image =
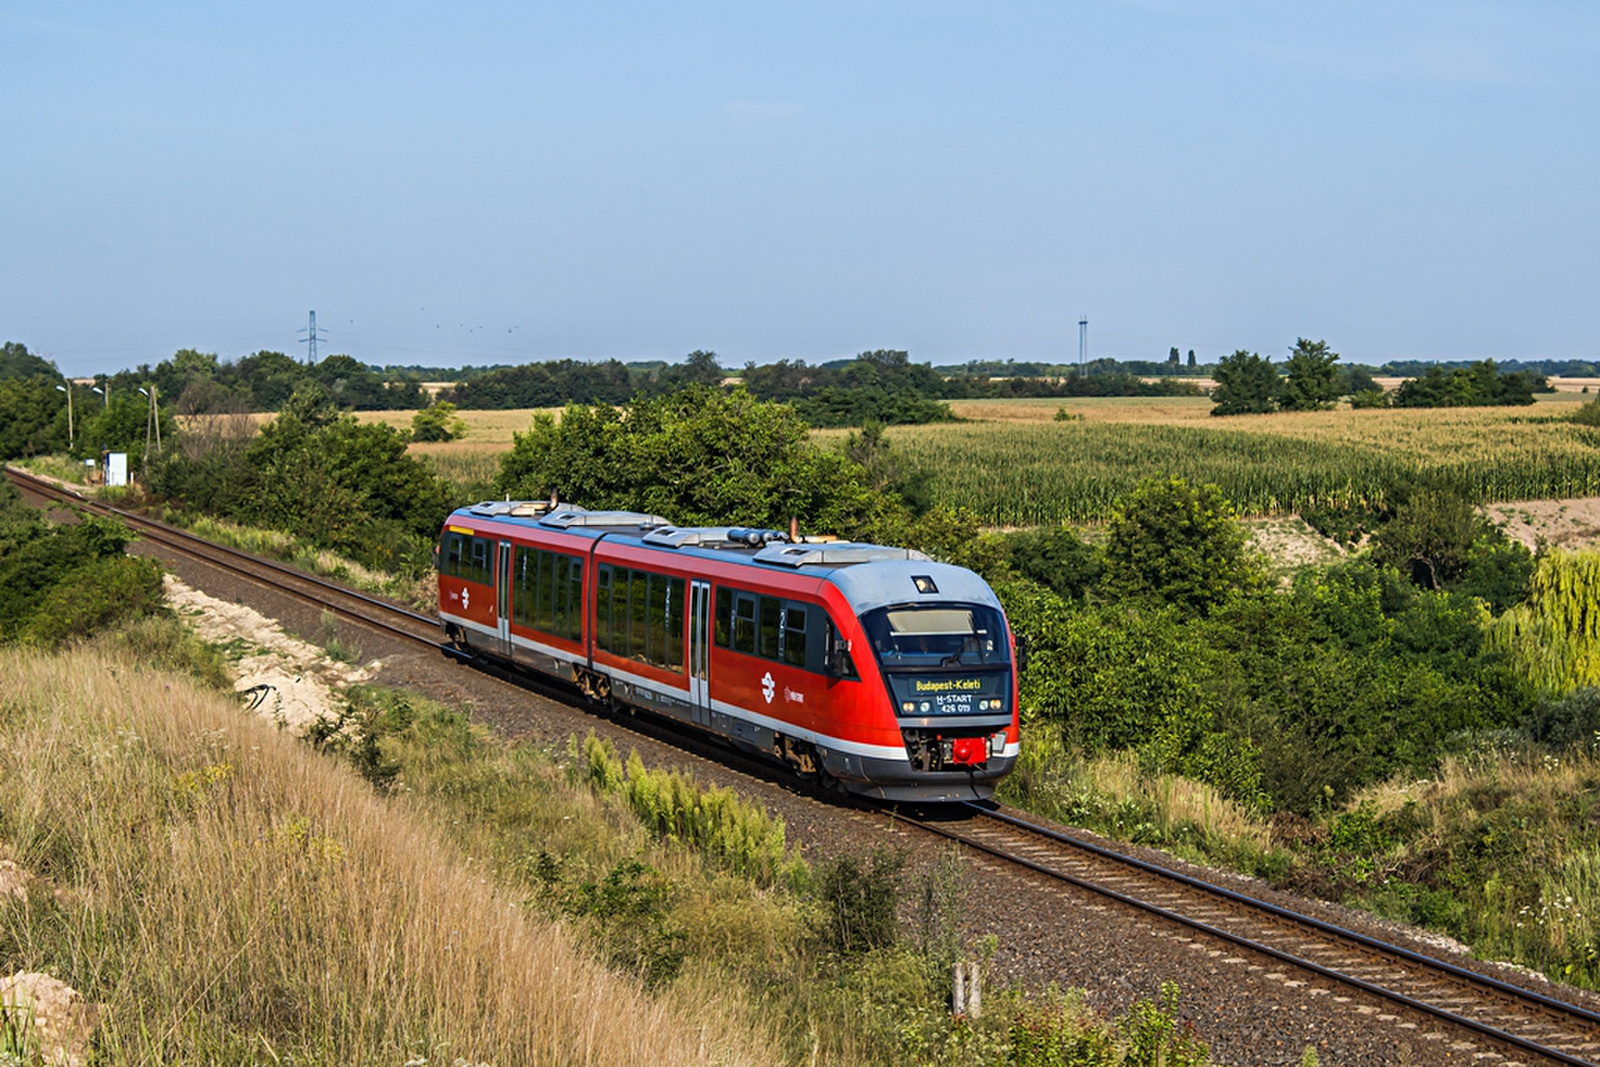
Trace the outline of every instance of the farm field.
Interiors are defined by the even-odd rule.
[[[942,502],[969,508],[990,524],[1008,526],[1097,521],[1108,517],[1112,503],[1144,477],[1166,474],[1219,485],[1246,515],[1290,514],[1311,506],[1378,501],[1396,478],[1425,471],[1441,471],[1460,481],[1479,503],[1600,495],[1600,434],[1560,421],[1586,399],[1580,394],[1556,394],[1529,408],[1349,410],[1212,418],[1204,398],[1106,398],[955,402],[952,407],[969,422],[893,428],[888,435],[897,452],[914,467],[929,472]],[[1055,422],[1058,408],[1082,419]]]
[[[1600,434],[1561,421],[1588,397],[1567,392],[1542,396],[1533,407],[1351,410],[1212,418],[1206,397],[956,400],[951,406],[964,422],[892,428],[887,434],[896,451],[913,467],[930,472],[940,501],[969,509],[994,526],[1097,522],[1107,517],[1113,502],[1144,477],[1167,474],[1219,485],[1245,515],[1268,516],[1296,513],[1309,506],[1378,500],[1397,476],[1439,470],[1459,479],[1480,503],[1600,496]],[[535,411],[460,411],[469,431],[460,441],[412,445],[413,453],[431,456],[440,473],[460,483],[491,481],[514,433],[527,428]],[[412,412],[362,412],[357,418],[409,428]],[[831,430],[816,433],[821,442],[841,442],[849,431]],[[1057,410],[1082,417],[1058,423]]]

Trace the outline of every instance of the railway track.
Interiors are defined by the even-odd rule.
[[[27,496],[73,506],[94,515],[115,518],[137,531],[142,538],[232,573],[316,603],[342,617],[436,648],[441,647],[438,619],[256,555],[210,542],[170,525],[90,499],[51,482],[7,466],[5,475]]]
[[[960,821],[914,817],[908,820],[923,830],[959,843],[963,848],[1015,865],[1170,923],[1192,949],[1231,964],[1279,971],[1283,980],[1313,986],[1310,995],[1366,994],[1398,1009],[1421,1015],[1500,1053],[1502,1063],[1592,1064],[1600,1061],[1600,1013],[1281,906],[1103,846],[1020,811],[969,802]]]
[[[1173,929],[1192,948],[1224,963],[1282,972],[1283,981],[1309,986],[1308,995],[1361,996],[1434,1021],[1443,1040],[1464,1049],[1464,1042],[1494,1050],[1500,1063],[1600,1064],[1600,1013],[1469,969],[1125,854],[1018,811],[976,803],[961,806],[959,819],[898,811],[897,820],[959,844],[965,849],[1140,912]],[[402,638],[460,656],[440,641],[437,619],[260,557],[208,542],[173,527],[96,501],[9,467],[5,473],[25,494],[124,521],[148,540]],[[635,732],[770,781],[775,768],[700,737],[643,720],[625,725]],[[548,696],[563,696],[551,686],[528,686],[497,669],[490,673]]]

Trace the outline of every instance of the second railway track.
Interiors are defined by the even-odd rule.
[[[975,804],[966,806],[960,820],[900,814],[899,818],[923,831],[958,842],[964,849],[1045,877],[1182,930],[1191,945],[1227,962],[1298,972],[1300,982],[1342,988],[1434,1020],[1444,1040],[1469,1041],[1499,1063],[1600,1064],[1600,1012],[1265,901],[1240,890],[1217,885],[1101,845],[1021,812]],[[24,493],[123,520],[150,541],[412,642],[443,650],[436,618],[251,554],[212,543],[173,527],[96,501],[9,467],[5,473]],[[637,732],[770,780],[773,768],[674,729],[647,727]]]

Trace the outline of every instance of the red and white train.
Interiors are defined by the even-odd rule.
[[[773,530],[676,527],[661,517],[538,502],[482,503],[453,511],[441,533],[437,554],[439,613],[447,638],[460,650],[574,682],[589,698],[629,705],[688,723],[858,794],[906,802],[987,798],[1016,761],[1019,750],[1015,649],[1000,603],[985,581],[969,570],[932,561],[916,551],[867,544],[795,539]]]

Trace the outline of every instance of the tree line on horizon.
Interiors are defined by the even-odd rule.
[[[1283,365],[1241,349],[1213,364],[1181,363],[1175,346],[1163,362],[1097,359],[1081,369],[1072,365],[986,360],[941,367],[913,361],[905,350],[867,350],[852,358],[813,364],[793,359],[726,369],[712,351],[696,350],[679,362],[557,359],[509,366],[459,368],[377,367],[338,353],[312,365],[267,349],[230,361],[186,347],[160,363],[93,376],[91,386],[71,385],[54,364],[13,341],[0,346],[0,457],[62,450],[69,437],[67,388],[73,390],[73,454],[91,456],[104,448],[131,448],[145,440],[152,390],[164,436],[174,415],[279,411],[298,390],[315,384],[342,410],[435,410],[436,401],[476,410],[559,407],[570,403],[619,405],[641,396],[661,396],[694,384],[722,390],[742,386],[756,399],[786,402],[812,427],[914,424],[955,420],[949,400],[982,398],[1206,395],[1196,377],[1214,378],[1215,415],[1315,409],[1348,397],[1353,406],[1459,406],[1532,403],[1532,393],[1547,388],[1544,374],[1600,373],[1600,367],[1578,361],[1476,362],[1340,365],[1325,342],[1300,339]],[[1374,373],[1413,371],[1415,378],[1390,395],[1374,381]],[[454,382],[433,396],[422,383],[447,379]],[[426,426],[448,421],[443,413]]]

